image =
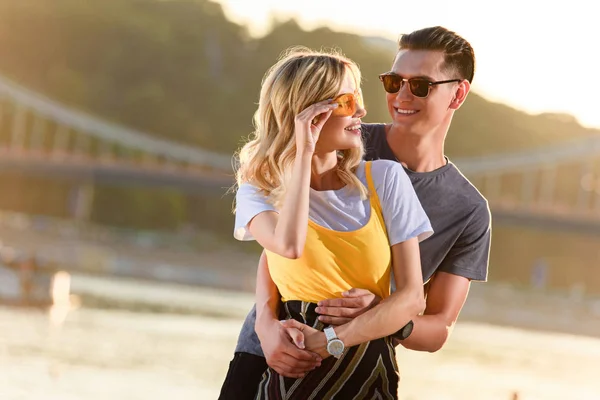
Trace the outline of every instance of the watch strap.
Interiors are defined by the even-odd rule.
[[[337,336],[333,328],[334,327],[328,327],[324,329],[324,332],[326,336],[326,338],[328,342],[332,340],[337,339]]]
[[[412,332],[412,331],[414,324],[412,320],[410,320],[406,325],[396,332],[391,335],[394,338],[398,340],[403,340],[409,337]]]

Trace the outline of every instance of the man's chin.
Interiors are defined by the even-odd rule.
[[[394,119],[392,123],[392,128],[397,131],[407,134],[414,135],[421,135],[424,129],[419,129],[419,124],[415,123],[415,121],[408,121],[404,119]]]

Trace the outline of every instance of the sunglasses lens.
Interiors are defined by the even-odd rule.
[[[402,82],[402,78],[400,76],[394,75],[383,75],[381,78],[384,88],[384,90],[388,93],[396,93],[400,90]]]
[[[334,99],[334,102],[338,104],[338,107],[334,109],[331,115],[334,116],[349,116],[353,115],[356,111],[356,104],[357,102],[355,96],[352,94],[344,94]]]
[[[362,97],[362,93],[360,90],[355,96],[356,102],[359,107],[364,109],[365,108],[364,103],[364,101]]]
[[[429,93],[429,89],[430,87],[428,81],[420,79],[411,79],[410,81],[409,79],[410,89],[411,91],[414,96],[424,98],[425,96],[426,98]]]

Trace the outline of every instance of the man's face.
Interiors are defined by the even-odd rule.
[[[408,82],[404,82],[398,93],[387,93],[386,96],[389,112],[392,118],[394,127],[407,134],[424,135],[430,134],[441,130],[445,133],[451,121],[453,108],[452,104],[457,92],[459,84],[455,82],[431,86],[427,97],[417,97],[411,91]],[[432,82],[455,79],[459,78],[457,73],[453,71],[445,71],[444,66],[444,56],[443,52],[424,50],[400,50],[394,61],[391,72],[407,79],[412,78],[422,78]]]

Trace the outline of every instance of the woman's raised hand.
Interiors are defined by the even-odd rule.
[[[313,104],[306,108],[295,117],[295,129],[297,152],[313,153],[321,131],[323,126],[330,116],[332,112],[338,105],[337,103],[331,103],[331,100],[327,100]]]

